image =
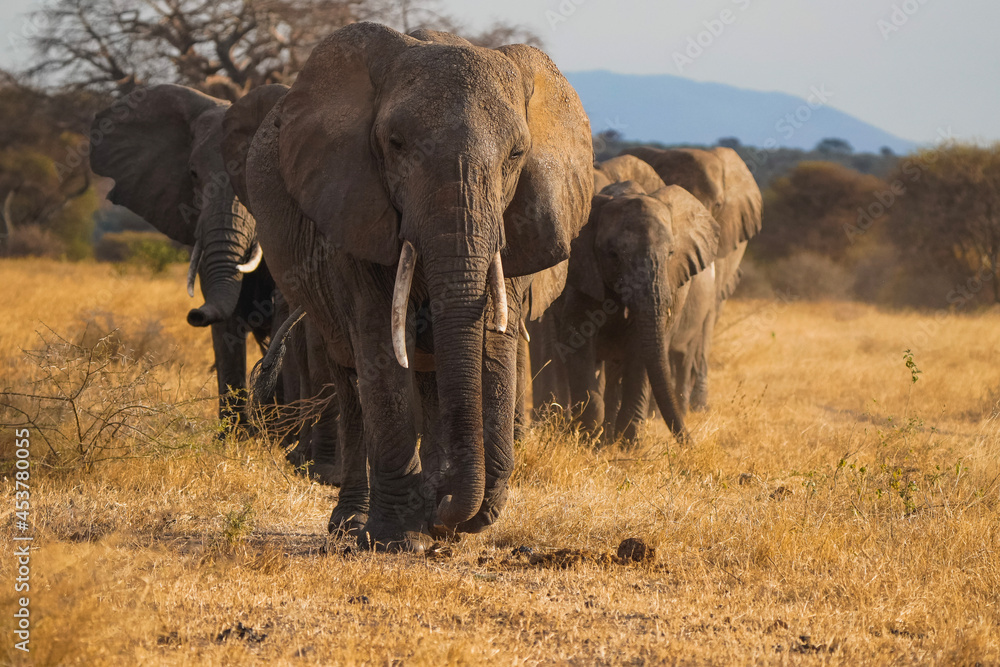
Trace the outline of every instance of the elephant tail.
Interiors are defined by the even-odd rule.
[[[251,402],[258,405],[272,400],[274,395],[284,356],[287,349],[286,340],[292,329],[306,315],[304,307],[299,306],[283,323],[275,333],[265,355],[254,367],[250,374]]]

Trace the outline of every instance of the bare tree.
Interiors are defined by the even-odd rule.
[[[33,41],[36,64],[25,73],[50,84],[115,91],[121,95],[141,84],[171,82],[197,87],[219,96],[234,99],[253,87],[267,83],[291,81],[316,43],[336,28],[358,20],[377,20],[407,32],[422,27],[467,34],[457,21],[440,9],[439,0],[52,0],[35,14],[35,23],[44,27]],[[491,46],[517,41],[540,45],[539,37],[523,27],[498,23],[477,34],[466,35],[476,44]]]

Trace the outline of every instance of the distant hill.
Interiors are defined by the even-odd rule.
[[[884,146],[898,154],[910,152],[917,144],[900,138],[836,109],[836,92],[832,90],[826,105],[819,106],[818,96],[808,100],[783,93],[751,91],[724,84],[699,82],[673,75],[628,75],[602,71],[566,72],[566,77],[576,89],[590,118],[594,134],[612,128],[628,139],[668,144],[714,145],[722,137],[736,137],[745,145],[763,147],[768,145],[809,150],[825,138],[840,138],[849,142],[856,151],[878,153]],[[810,101],[819,108],[809,107]]]

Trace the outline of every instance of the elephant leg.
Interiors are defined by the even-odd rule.
[[[529,344],[525,339],[518,334],[517,339],[517,370],[514,425],[514,440],[522,440],[530,423],[530,411],[528,407],[528,392],[531,385],[531,364]]]
[[[324,344],[315,327],[309,326],[306,330],[308,369],[311,385],[314,389],[314,395],[310,397],[310,417],[311,427],[308,434],[307,447],[312,462],[311,476],[322,483],[334,486],[340,485],[342,475],[340,457],[338,449],[338,428],[337,423],[338,407],[335,397],[335,389],[332,383],[332,366],[327,355]]]
[[[368,299],[366,303],[358,303],[358,316],[364,327],[352,337],[358,371],[358,390],[363,417],[364,437],[370,474],[370,499],[368,520],[358,539],[361,547],[382,550],[404,550],[423,551],[429,544],[426,500],[421,490],[422,474],[416,445],[417,436],[413,421],[414,409],[409,373],[398,364],[391,347],[390,304],[377,299]]]
[[[311,423],[306,414],[306,406],[318,389],[312,386],[310,374],[306,332],[309,322],[304,322],[303,326],[295,327],[289,336],[288,353],[284,362],[282,373],[287,385],[289,398],[294,397],[294,402],[290,403],[284,411],[286,418],[281,425],[286,431],[282,442],[287,446],[295,445],[285,456],[294,466],[301,466],[313,458],[313,454],[309,449]]]
[[[616,434],[616,420],[621,408],[622,398],[621,388],[622,370],[622,362],[609,359],[604,362],[605,387],[604,392],[604,416],[602,442],[607,444],[614,441]]]
[[[338,407],[339,416],[337,441],[341,451],[341,482],[337,503],[329,519],[328,530],[332,533],[343,533],[358,536],[367,522],[369,513],[369,482],[362,410],[357,391],[357,377],[353,370],[331,364],[331,375],[336,395],[334,401]]]
[[[571,359],[567,359],[567,375],[569,379],[571,402],[574,417],[583,430],[593,435],[597,434],[604,420],[604,405],[605,375],[597,361],[592,339],[574,353]]]
[[[708,409],[708,381],[709,359],[711,344],[718,313],[721,309],[721,302],[718,311],[711,313],[706,319],[703,329],[699,347],[696,355],[693,372],[693,383],[690,396],[690,409],[699,412]]]
[[[242,427],[246,422],[246,332],[236,318],[229,318],[211,325],[214,353],[215,357],[219,396],[219,417],[224,423],[226,432],[238,427]]]
[[[432,512],[444,497],[452,494],[453,474],[454,470],[450,458],[451,452],[447,450],[447,440],[440,430],[440,405],[436,375],[431,372],[414,372],[415,386],[420,398],[422,420],[420,442],[420,457],[422,476],[422,494],[427,502],[427,507]],[[446,536],[434,534],[437,538]]]
[[[622,372],[622,404],[616,422],[616,432],[621,439],[626,442],[634,442],[639,424],[646,418],[650,401],[651,388],[645,366],[645,361],[638,355],[631,355],[625,360]]]

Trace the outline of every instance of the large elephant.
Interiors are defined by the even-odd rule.
[[[572,405],[583,407],[579,418],[584,428],[595,433],[602,427],[605,439],[634,439],[637,425],[646,418],[650,392],[672,432],[683,442],[687,437],[683,416],[675,398],[668,351],[670,336],[684,303],[690,279],[711,265],[717,250],[719,227],[711,215],[694,197],[678,186],[667,186],[648,194],[633,180],[609,185],[594,197],[589,221],[573,243],[566,288],[554,307],[558,342],[556,351],[567,368]]]
[[[649,164],[666,184],[679,185],[696,197],[711,213],[720,225],[719,246],[714,268],[714,291],[701,288],[693,289],[685,315],[684,327],[689,335],[683,340],[679,337],[671,353],[673,365],[678,372],[677,383],[683,390],[679,398],[683,406],[689,404],[692,409],[701,410],[707,407],[708,397],[707,373],[712,334],[724,302],[737,286],[740,278],[739,267],[749,240],[760,231],[762,220],[762,196],[750,170],[734,150],[720,147],[708,151],[699,149],[660,149],[649,147],[633,147],[623,153],[637,157]]]
[[[220,400],[219,415],[228,425],[245,421],[246,357],[246,335],[251,332],[262,347],[270,336],[274,314],[274,284],[257,244],[254,220],[235,197],[221,149],[222,119],[230,104],[186,87],[168,84],[139,89],[97,114],[92,126],[90,159],[93,172],[116,180],[108,199],[133,211],[173,240],[193,247],[188,278],[188,294],[193,297],[195,277],[199,277],[205,304],[188,312],[187,321],[194,326],[211,328]]]
[[[495,521],[506,500],[506,484],[513,467],[513,419],[516,377],[517,321],[531,275],[567,259],[572,241],[587,218],[592,192],[592,150],[588,120],[575,92],[543,52],[521,44],[486,50],[451,35],[421,31],[409,37],[379,24],[359,23],[341,28],[317,46],[289,91],[257,128],[227,118],[227,131],[254,133],[248,152],[232,156],[245,161],[248,202],[257,220],[260,240],[282,293],[315,321],[332,361],[344,455],[344,480],[330,526],[356,526],[362,547],[421,550],[433,531],[479,531]]]

